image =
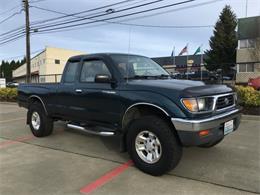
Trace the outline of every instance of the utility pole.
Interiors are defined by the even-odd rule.
[[[26,30],[25,28],[26,32],[26,67],[27,65],[26,70],[26,82],[29,83],[31,82],[31,69],[30,52],[30,29],[29,12],[29,4],[28,0],[23,0],[25,13],[25,22]]]

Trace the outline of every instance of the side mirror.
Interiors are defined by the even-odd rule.
[[[106,74],[97,74],[95,77],[95,82],[98,83],[111,83],[111,81],[112,81],[110,76]]]

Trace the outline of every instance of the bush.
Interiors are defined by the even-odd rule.
[[[260,92],[256,91],[254,88],[247,86],[246,87],[242,86],[235,86],[238,95],[239,101],[239,103],[245,106],[260,106]]]
[[[0,88],[0,101],[16,101],[17,97],[17,88]]]

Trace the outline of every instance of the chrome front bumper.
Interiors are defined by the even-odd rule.
[[[233,119],[240,120],[241,116],[241,112],[240,114],[241,109],[236,109],[225,113],[213,116],[209,118],[203,119],[193,120],[177,118],[171,118],[171,120],[174,126],[177,131],[190,131],[195,132],[203,130],[207,130],[210,129],[215,128],[228,121]]]

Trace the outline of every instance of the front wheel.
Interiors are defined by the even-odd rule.
[[[144,172],[156,176],[161,175],[172,169],[176,167],[180,160],[182,155],[182,148],[173,129],[169,125],[168,123],[159,117],[155,116],[145,116],[132,122],[128,130],[127,139],[127,145],[129,154],[137,168],[138,168]]]

